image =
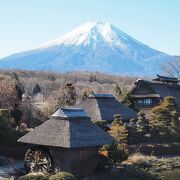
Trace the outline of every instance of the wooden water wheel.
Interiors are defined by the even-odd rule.
[[[30,148],[26,153],[25,156],[25,166],[26,170],[28,173],[31,172],[51,172],[52,170],[52,160],[50,155],[48,151],[45,149],[41,147],[34,147]]]

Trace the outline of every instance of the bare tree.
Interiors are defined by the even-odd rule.
[[[6,76],[0,75],[0,108],[11,108],[13,107],[16,102],[17,104],[18,99],[17,94],[15,83],[12,79]]]
[[[163,65],[162,66],[162,71],[166,74],[172,77],[180,78],[180,57],[176,57],[176,60],[172,61],[169,61]]]

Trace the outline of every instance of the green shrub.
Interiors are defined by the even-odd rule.
[[[101,154],[105,154],[102,152],[107,152],[107,157],[109,158],[110,162],[114,163],[112,164],[115,165],[116,165],[116,162],[120,162],[125,161],[128,157],[129,153],[128,155],[128,150],[123,146],[120,144],[115,143],[117,142],[113,142],[113,143],[108,145],[104,145],[100,150]]]
[[[49,180],[75,180],[75,178],[72,174],[65,172],[61,172],[59,173],[58,173],[54,175],[50,176]]]
[[[48,175],[38,174],[28,174],[23,176],[22,175],[19,179],[18,177],[18,180],[49,180],[49,179]]]
[[[96,172],[101,172],[110,171],[110,169],[111,169],[113,165],[111,161],[109,161],[108,157],[107,157],[103,155],[99,154],[98,157],[98,162],[96,168]]]

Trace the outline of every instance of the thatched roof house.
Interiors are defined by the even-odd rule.
[[[92,123],[89,116],[83,109],[77,108],[73,108],[69,109],[65,108],[59,108],[52,116],[52,118],[30,132],[18,140],[20,142],[32,144],[59,147],[69,148],[88,147],[100,146],[105,144],[109,144],[112,142],[112,138],[105,132],[100,128]]]
[[[77,107],[80,107],[84,109],[88,112],[91,117],[92,121],[106,120],[107,121],[112,122],[114,118],[112,117],[116,114],[120,114],[122,116],[122,120],[128,120],[132,118],[136,119],[137,118],[137,114],[135,111],[124,105],[120,102],[111,94],[99,94],[91,93],[88,97],[77,105]]]
[[[147,117],[150,117],[150,110],[155,106],[159,104],[159,102],[167,96],[171,96],[175,98],[176,100],[177,105],[180,107],[180,89],[179,80],[176,78],[169,77],[157,75],[157,78],[156,78],[151,81],[141,80],[141,79],[136,81],[135,84],[135,86],[131,92],[130,95],[136,107],[142,111],[146,113]]]
[[[89,116],[83,109],[77,108],[59,108],[52,116],[52,118],[25,135],[18,140],[18,142],[27,143],[36,146],[45,147],[48,151],[52,159],[53,169],[61,169],[61,170],[77,174],[87,174],[95,167],[98,148],[103,145],[112,143],[113,139],[109,134],[104,131],[99,127],[97,125],[93,124]],[[86,164],[88,159],[89,163],[88,165]],[[34,159],[29,157],[26,159]]]

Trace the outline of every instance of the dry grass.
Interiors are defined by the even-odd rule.
[[[135,153],[130,156],[129,157],[124,163],[139,164],[143,163],[144,162],[151,162],[157,160],[157,157],[150,155],[144,155],[139,153]]]

